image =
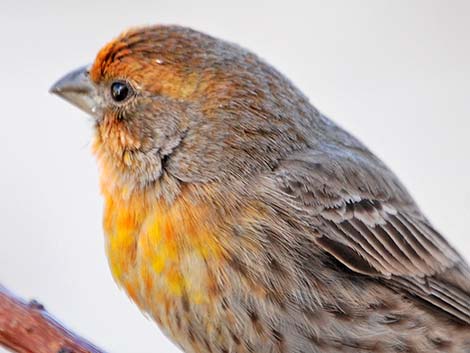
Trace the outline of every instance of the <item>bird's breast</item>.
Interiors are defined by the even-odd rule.
[[[169,306],[176,305],[204,304],[210,297],[216,286],[215,274],[224,257],[223,251],[217,240],[218,220],[207,207],[189,201],[183,195],[170,205],[162,201],[156,200],[149,202],[145,195],[123,198],[118,195],[105,195],[104,227],[106,238],[106,247],[110,268],[116,281],[141,308],[159,321],[164,321],[164,311],[168,312]]]
[[[261,276],[252,276],[251,272],[262,266],[263,243],[254,239],[255,223],[263,218],[262,205],[247,202],[238,207],[232,207],[232,212],[222,212],[219,199],[230,205],[230,197],[211,197],[206,190],[198,190],[193,194],[183,192],[170,204],[141,195],[127,196],[124,191],[110,193],[103,187],[105,199],[104,226],[109,264],[114,278],[140,308],[155,320],[165,334],[180,345],[186,352],[211,352],[206,343],[215,346],[228,346],[233,344],[233,328],[235,324],[249,320],[248,303],[260,302],[260,308],[266,308],[266,288],[255,280]],[[251,338],[250,334],[240,332],[240,337]],[[245,265],[244,261],[249,261],[251,265]],[[249,255],[244,257],[244,250]],[[256,313],[253,320],[257,321]]]

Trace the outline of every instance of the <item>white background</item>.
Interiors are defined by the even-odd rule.
[[[101,221],[102,202],[98,189],[97,169],[90,153],[91,122],[83,113],[48,93],[49,85],[69,70],[92,61],[99,48],[128,26],[157,23],[174,23],[189,26],[238,43],[256,52],[292,79],[311,99],[318,108],[358,136],[396,171],[428,216],[466,258],[470,257],[469,222],[470,214],[470,39],[470,1],[379,1],[278,1],[199,1],[154,0],[143,2],[125,0],[25,1],[1,0],[0,9],[0,282],[23,297],[34,297],[45,303],[47,308],[69,326],[113,353],[178,352],[113,283],[104,254]]]

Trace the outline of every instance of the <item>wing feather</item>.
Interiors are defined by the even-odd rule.
[[[309,150],[292,156],[282,163],[275,172],[275,187],[293,200],[296,208],[304,211],[315,230],[312,234],[317,244],[325,251],[352,270],[378,279],[386,285],[406,292],[462,321],[470,324],[470,271],[464,261],[439,232],[428,222],[400,182],[378,159],[365,149],[347,150],[335,146],[324,146],[324,150]]]

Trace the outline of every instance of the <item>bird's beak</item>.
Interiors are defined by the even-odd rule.
[[[67,74],[60,79],[50,88],[50,92],[59,96],[88,114],[96,116],[98,112],[100,104],[100,100],[95,86],[89,77],[89,66],[84,66],[73,71]]]

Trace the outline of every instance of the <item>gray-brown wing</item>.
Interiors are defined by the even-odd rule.
[[[470,324],[470,271],[462,258],[432,226],[421,213],[405,189],[392,172],[367,150],[357,150],[341,148],[332,145],[294,155],[283,162],[276,171],[275,178],[276,187],[293,198],[293,202],[310,222],[315,231],[315,241],[323,249],[352,270],[364,274],[380,278],[389,286],[405,291]]]

